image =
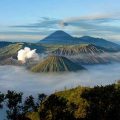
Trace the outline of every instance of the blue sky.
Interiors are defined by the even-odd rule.
[[[74,36],[80,37],[79,36],[89,35],[95,37],[99,37],[107,39],[116,41],[120,41],[120,0],[1,0],[0,3],[0,16],[1,14],[0,21],[0,40],[15,41],[36,41],[41,39],[45,37],[51,33],[57,30],[63,30]]]

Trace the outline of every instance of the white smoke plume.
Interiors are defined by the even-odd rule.
[[[18,57],[17,55],[18,60],[22,62],[22,63],[26,63],[27,60],[31,59],[35,61],[38,61],[39,60],[39,56],[36,52],[36,49],[31,50],[29,47],[25,47],[25,48],[18,51]]]

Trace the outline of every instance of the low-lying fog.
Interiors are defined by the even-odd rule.
[[[27,95],[32,94],[34,95],[38,93],[42,93],[49,94],[56,91],[64,89],[65,87],[67,88],[71,88],[79,85],[86,86],[104,85],[114,83],[115,81],[120,79],[120,63],[111,63],[113,64],[99,65],[84,66],[89,70],[85,72],[75,72],[77,73],[72,72],[64,74],[63,73],[59,74],[46,74],[32,73],[22,67],[10,66],[0,66],[0,90],[1,92],[5,92],[8,90],[12,90],[21,91],[25,93]]]
[[[85,72],[70,73],[62,74],[46,74],[32,73],[28,71],[24,68],[23,67],[9,66],[0,66],[0,90],[1,92],[5,92],[8,90],[15,90],[19,92],[24,92],[24,95],[27,96],[32,94],[33,96],[39,94],[37,93],[42,93],[49,94],[56,91],[56,90],[58,91],[64,89],[65,87],[70,88],[78,86],[78,85],[87,86],[104,85],[113,83],[120,79],[120,63],[112,63],[114,64],[100,65],[94,65],[84,66],[89,70]],[[0,114],[1,120],[5,119],[6,115],[5,109],[1,110],[0,109]]]

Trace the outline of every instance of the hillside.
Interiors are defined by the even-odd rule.
[[[38,112],[27,113],[29,114],[25,115],[32,120],[75,120],[115,120],[119,120],[120,114],[119,116],[120,108],[119,102],[120,100],[120,96],[119,98],[120,90],[120,85],[118,84],[112,84],[114,85],[109,85],[102,87],[104,86],[99,87],[99,86],[93,88],[85,87],[81,87],[81,86],[71,89],[58,92],[55,93],[51,95],[46,99],[44,101],[39,108]]]
[[[106,40],[102,38],[96,38],[88,36],[85,36],[78,38],[78,41],[82,42],[80,43],[93,44],[97,46],[103,47],[111,51],[120,51],[120,45],[117,44],[113,42]]]
[[[67,71],[65,72],[69,71],[73,71],[84,70],[86,69],[81,66],[76,64],[68,59],[64,57],[58,56],[50,56],[42,62],[39,63],[31,68],[31,71],[36,72],[64,72]]]
[[[20,44],[11,44],[7,46],[0,49],[0,60],[3,60],[10,57],[16,57],[17,56],[17,52],[22,48],[22,45]]]
[[[105,57],[101,56],[101,55],[106,54],[106,51],[108,51],[104,48],[100,47],[90,44],[81,44],[83,45],[79,45],[67,46],[61,47],[57,49],[52,52],[53,54],[66,57],[71,60],[78,63],[83,64],[93,64],[106,63],[110,61]]]

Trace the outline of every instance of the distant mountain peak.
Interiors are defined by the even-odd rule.
[[[65,31],[61,30],[58,30],[53,33],[60,33],[67,34]]]
[[[56,31],[48,36],[42,40],[41,39],[40,43],[47,44],[60,44],[58,43],[64,44],[62,43],[67,44],[70,42],[73,42],[74,38],[72,36],[65,32],[61,30],[57,30],[59,31]]]
[[[73,37],[67,33],[61,30],[57,30],[59,31],[56,31],[48,36],[42,40],[39,41],[39,43],[45,44],[60,45],[70,45],[85,44],[92,44],[98,46],[103,47],[110,50],[111,51],[120,51],[120,45],[117,44],[113,42],[106,40],[102,38],[98,38],[89,36],[78,37],[80,38]]]
[[[58,30],[56,31],[48,36],[49,37],[54,36],[65,37],[69,37],[67,36],[71,37],[72,37],[72,36],[65,32],[61,30]]]

